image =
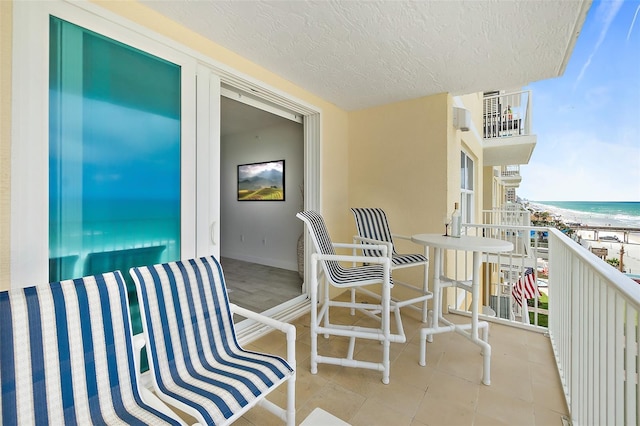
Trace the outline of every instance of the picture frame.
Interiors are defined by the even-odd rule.
[[[239,164],[237,167],[237,201],[285,201],[285,159],[245,164]]]

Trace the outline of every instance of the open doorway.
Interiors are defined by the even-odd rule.
[[[304,144],[304,128],[302,122],[283,117],[237,100],[222,95],[221,99],[220,198],[220,255],[225,274],[230,300],[234,303],[262,313],[302,294],[302,273],[298,271],[297,242],[303,231],[303,224],[294,215],[303,208]],[[240,177],[238,166],[269,162],[281,162],[283,166],[283,199],[266,201],[242,200],[238,194]],[[280,186],[263,175],[256,177],[256,189],[261,186]]]

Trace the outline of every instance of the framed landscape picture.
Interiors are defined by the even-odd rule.
[[[237,196],[238,201],[285,201],[285,168],[285,160],[277,160],[264,162],[238,165],[238,173]]]

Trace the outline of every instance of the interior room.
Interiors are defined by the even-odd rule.
[[[294,216],[303,207],[303,124],[276,110],[266,111],[269,105],[251,100],[247,97],[225,91],[229,96],[221,96],[221,230],[220,234],[221,256],[231,301],[249,309],[262,312],[302,295],[302,271],[298,272],[298,240],[302,234],[303,224]],[[242,200],[239,194],[239,168],[258,166],[266,162],[282,160],[283,168],[284,200]],[[256,187],[273,183],[256,183]],[[245,100],[252,101],[254,106],[247,104]]]

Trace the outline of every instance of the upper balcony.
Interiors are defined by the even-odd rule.
[[[506,93],[492,92],[485,94],[483,112],[484,166],[501,166],[525,164],[529,162],[537,141],[537,136],[531,132],[532,102],[532,96],[531,91],[520,91]]]
[[[507,187],[518,188],[522,180],[520,173],[520,165],[509,165],[507,166],[502,166],[499,174],[498,179],[503,186]]]

